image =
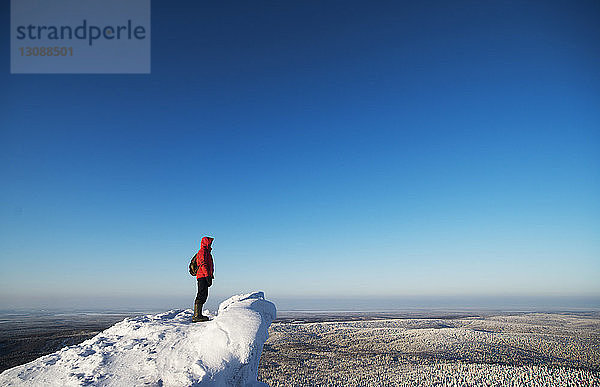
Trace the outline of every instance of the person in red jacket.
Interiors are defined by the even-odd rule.
[[[211,251],[214,238],[206,236],[204,236],[201,241],[200,249],[195,256],[198,268],[196,274],[198,289],[194,305],[194,314],[192,320],[194,322],[207,321],[208,317],[202,315],[202,307],[208,297],[208,289],[212,284],[214,270],[214,266]]]

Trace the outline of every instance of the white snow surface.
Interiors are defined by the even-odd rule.
[[[267,386],[257,381],[257,371],[264,343],[268,336],[268,327],[277,315],[275,305],[265,299],[262,291],[232,297],[221,303],[217,315],[207,322],[191,323],[192,310],[173,310],[165,313],[125,319],[81,344],[64,348],[57,352],[39,358],[29,363],[9,369],[0,374],[0,386],[215,386]]]

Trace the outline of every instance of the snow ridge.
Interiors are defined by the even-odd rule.
[[[265,299],[262,291],[230,297],[220,305],[217,315],[208,322],[191,323],[192,310],[173,310],[159,314],[125,319],[81,344],[64,348],[59,351],[5,371],[0,376],[0,385],[5,386],[197,386],[266,386],[257,381],[257,370],[264,343],[268,336],[268,327],[277,315],[275,305]]]

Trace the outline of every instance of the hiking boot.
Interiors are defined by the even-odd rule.
[[[202,306],[202,304],[201,304],[196,301],[194,304],[194,311],[192,319],[192,322],[196,322],[200,321],[199,316],[200,318],[200,313]]]
[[[195,301],[194,306],[194,314],[192,318],[192,322],[200,322],[207,321],[210,319],[209,318],[201,314],[203,304],[196,302]]]

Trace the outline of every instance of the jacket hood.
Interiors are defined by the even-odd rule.
[[[200,247],[203,248],[207,247],[211,248],[211,245],[214,239],[214,238],[206,236],[202,238],[201,241]]]

